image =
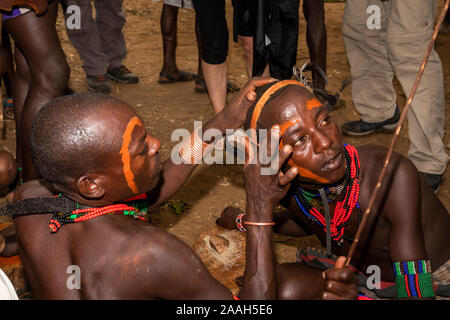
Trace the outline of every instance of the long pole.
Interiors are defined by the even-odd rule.
[[[446,0],[445,4],[434,30],[434,32],[429,44],[413,86],[402,112],[385,159],[384,165],[382,169],[373,193],[370,198],[368,206],[364,213],[363,218],[359,226],[352,244],[350,248],[346,259],[345,266],[348,266],[354,253],[371,211],[373,205],[380,188],[392,155],[395,144],[399,136],[402,125],[406,118],[406,116],[416,92],[424,72],[425,67],[434,45],[441,25],[449,8],[450,0]]]

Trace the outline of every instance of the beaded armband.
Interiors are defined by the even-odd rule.
[[[236,219],[236,225],[239,231],[244,232],[246,232],[246,228],[244,226],[242,222],[242,218],[245,216],[245,213],[242,213],[238,215]]]
[[[394,268],[398,298],[406,298],[411,297],[424,298],[435,297],[432,280],[430,262],[429,260],[416,260],[418,261],[400,262],[394,262]]]

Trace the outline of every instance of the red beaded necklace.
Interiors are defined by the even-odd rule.
[[[354,208],[356,207],[360,211],[358,200],[360,187],[359,184],[359,172],[360,166],[359,157],[356,148],[350,145],[345,145],[345,151],[344,151],[347,167],[347,176],[343,192],[344,195],[340,201],[337,201],[331,223],[330,228],[331,238],[339,244],[342,243],[342,239],[344,232],[344,227],[347,225]],[[326,219],[320,211],[311,204],[311,197],[300,186],[295,192],[294,197],[298,205],[305,215],[318,224],[326,231]]]
[[[112,213],[116,214],[132,216],[133,217],[145,221],[147,220],[139,215],[139,210],[134,207],[124,204],[112,204],[114,205],[103,206],[105,207],[92,208],[78,209],[67,213],[63,213],[59,212],[54,214],[52,218],[49,222],[50,231],[54,233],[58,231],[64,224],[80,222],[89,220],[103,215]]]

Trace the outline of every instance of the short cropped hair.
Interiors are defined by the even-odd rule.
[[[75,178],[94,170],[101,168],[102,142],[98,137],[98,131],[89,126],[88,119],[89,115],[96,113],[107,106],[124,104],[125,103],[113,97],[98,93],[85,93],[66,96],[55,99],[45,105],[38,113],[32,123],[30,147],[33,163],[39,175],[48,182],[57,184],[67,187],[68,178]]]

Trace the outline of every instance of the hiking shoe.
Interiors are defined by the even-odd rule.
[[[363,120],[347,122],[342,125],[342,130],[345,134],[355,136],[362,136],[377,132],[393,132],[396,127],[400,117],[400,111],[397,105],[394,115],[390,118],[384,121],[375,123],[370,123],[362,121]]]
[[[95,75],[97,76],[86,75],[86,81],[87,87],[89,91],[103,93],[107,94],[111,92],[111,86],[108,80],[105,75]]]
[[[434,174],[422,172],[420,172],[426,183],[430,186],[434,193],[438,193],[440,186],[440,185],[443,180],[443,174],[439,175],[440,174]]]
[[[110,79],[118,83],[131,84],[135,84],[139,82],[139,78],[129,70],[126,66],[122,65],[120,67],[112,68],[108,69],[106,76]]]

